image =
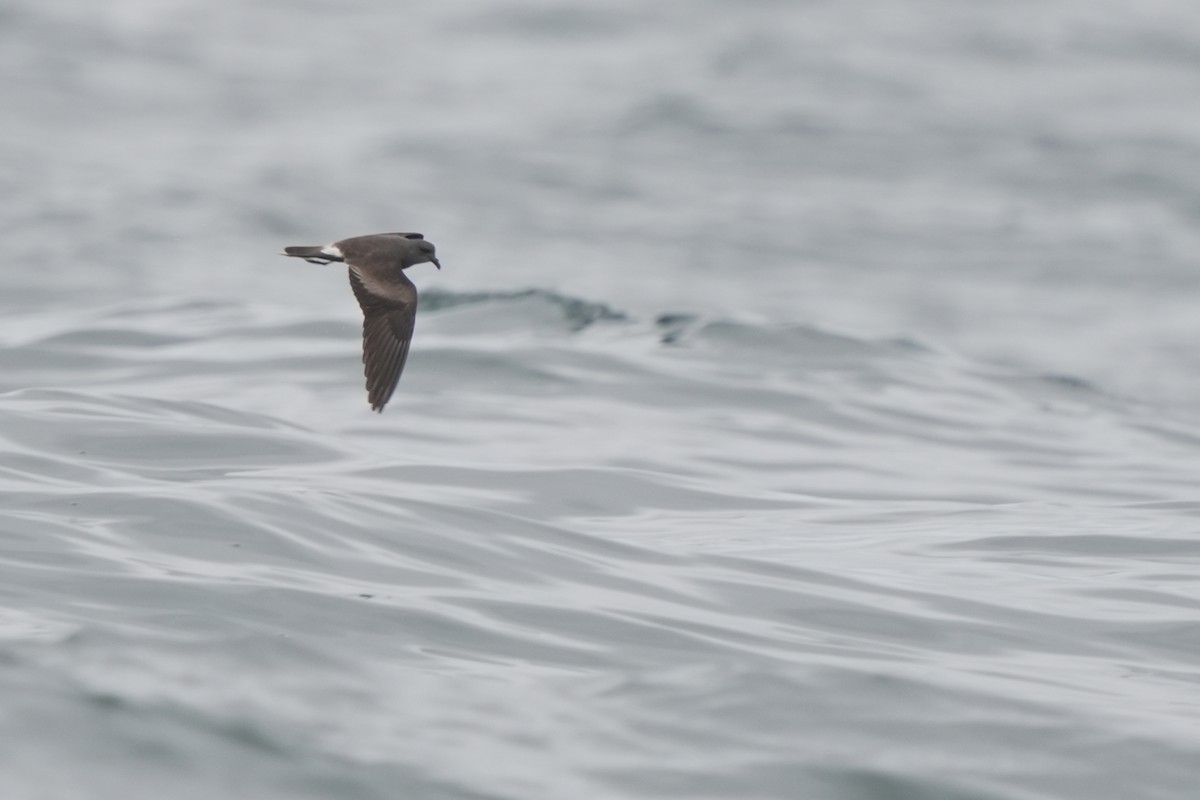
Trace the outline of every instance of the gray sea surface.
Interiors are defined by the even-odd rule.
[[[448,799],[1186,800],[1200,794],[1200,7],[1192,0],[906,0],[661,0],[292,0],[10,0],[0,7],[0,242],[0,794],[6,800],[281,798]],[[279,258],[280,248],[387,230],[419,230],[437,244],[445,270],[411,269],[422,296],[412,354],[386,413],[371,414],[362,385],[358,312],[343,269]]]

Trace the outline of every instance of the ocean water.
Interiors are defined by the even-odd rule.
[[[13,0],[0,9],[0,240],[0,782],[5,800],[204,798],[1047,800],[1180,800],[1200,793],[1200,109],[1200,8],[1185,0],[745,2],[262,0]],[[423,299],[409,365],[385,414],[370,413],[362,386],[358,312],[342,269],[280,259],[280,247],[400,228],[435,240],[445,269],[413,268]]]

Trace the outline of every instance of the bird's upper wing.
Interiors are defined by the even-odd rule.
[[[398,269],[394,278],[386,283],[378,282],[352,265],[349,270],[350,283],[364,315],[363,332],[363,362],[369,401],[373,410],[381,412],[393,393],[407,358],[414,328],[418,294],[412,283]]]

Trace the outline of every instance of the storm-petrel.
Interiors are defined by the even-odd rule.
[[[397,232],[352,237],[322,246],[289,246],[284,248],[284,255],[303,258],[314,263],[344,262],[348,265],[350,284],[364,314],[363,333],[363,362],[369,401],[374,411],[381,412],[393,393],[407,357],[413,332],[418,299],[416,287],[402,271],[419,263],[430,262],[440,269],[434,246],[419,233]]]

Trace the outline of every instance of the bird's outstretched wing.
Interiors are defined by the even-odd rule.
[[[394,392],[407,358],[414,329],[418,293],[412,283],[401,273],[397,274],[398,281],[378,286],[352,265],[349,270],[350,283],[364,315],[363,332],[363,362],[369,401],[373,410],[381,412]]]

